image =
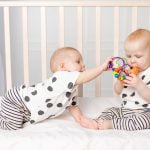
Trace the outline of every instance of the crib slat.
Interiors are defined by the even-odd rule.
[[[119,7],[114,7],[114,56],[118,56],[119,55],[119,51],[118,53],[119,49]],[[116,79],[114,77],[113,81],[113,85]],[[113,93],[114,95],[116,94],[114,93]]]
[[[101,42],[100,35],[100,27],[101,29],[100,16],[101,16],[100,13],[101,12],[100,7],[96,7],[96,66],[99,66],[100,64],[100,60],[101,56],[100,55],[101,43],[100,40]],[[100,76],[96,78],[95,87],[95,94],[97,97],[101,95],[101,83]]]
[[[83,26],[82,28],[83,24],[82,21],[83,23],[83,14],[82,10],[83,12],[82,7],[77,7],[77,47],[81,54],[84,53],[82,51],[83,47],[82,42],[83,44],[83,37],[82,32],[83,34],[83,28],[82,30]],[[78,94],[79,96],[83,96],[83,85],[80,85],[78,89]]]
[[[83,39],[82,40],[83,36],[82,38],[83,34],[82,36],[83,29],[82,25],[83,27],[83,22],[82,24],[83,20],[83,14],[82,10],[83,12],[82,7],[78,7],[77,10],[77,45],[78,49],[80,52],[81,53],[82,53],[82,49],[83,47],[82,43]]]
[[[119,9],[120,8],[116,7],[114,9],[114,56],[118,56],[119,46]]]
[[[137,7],[133,7],[132,10],[132,31],[134,31],[137,27]]]
[[[59,7],[59,38],[60,40],[59,39],[60,42],[59,44],[61,48],[62,47],[64,46],[64,7]]]
[[[29,55],[28,40],[28,34],[27,19],[27,7],[22,7],[22,25],[23,31],[22,29],[23,33],[23,57],[24,61],[23,59],[24,73],[24,83],[27,85],[29,85]]]
[[[10,44],[10,29],[9,14],[9,7],[4,7],[3,12],[4,10],[4,27],[5,43],[5,55],[6,71],[6,84],[7,90],[11,88],[12,86],[12,80],[11,65],[11,59]]]
[[[42,65],[41,63],[42,67],[42,80],[45,80],[47,76],[47,68],[46,70],[47,66],[47,62],[46,59],[47,61],[46,55],[47,57],[46,52],[47,51],[46,44],[46,40],[47,42],[46,38],[47,40],[46,35],[46,16],[45,7],[41,7],[41,61]]]

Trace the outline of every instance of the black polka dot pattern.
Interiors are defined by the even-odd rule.
[[[140,103],[137,101],[135,101],[135,104],[138,105]]]
[[[31,85],[31,87],[35,87],[35,85]]]
[[[58,79],[55,77],[54,77],[52,78],[52,82],[54,82]]]
[[[147,84],[148,86],[150,84],[150,80]]]
[[[145,76],[144,74],[141,78],[143,81],[145,77]]]
[[[142,105],[144,108],[148,107],[148,104],[144,104]]]
[[[123,105],[126,105],[127,103],[127,101],[123,101]]]
[[[71,95],[71,92],[66,92],[66,96],[68,99]]]
[[[53,91],[53,88],[50,86],[48,86],[47,89],[49,91]]]
[[[127,94],[124,94],[123,92],[122,97],[123,98],[127,97]]]
[[[47,106],[49,108],[50,108],[54,105],[52,103],[48,103]]]
[[[52,100],[50,99],[46,99],[45,101],[46,103]]]
[[[40,110],[38,111],[38,115],[43,115],[44,113],[44,111]]]
[[[23,89],[27,86],[23,85],[22,88]]]
[[[30,93],[34,96],[35,95],[37,95],[37,90],[34,91]]]
[[[75,97],[76,96],[72,97],[72,100],[76,99],[75,98]]]
[[[63,106],[62,103],[58,103],[57,106],[58,107],[62,107]]]
[[[36,122],[34,120],[30,120],[31,125],[32,124]]]
[[[76,103],[74,100],[72,103],[73,106],[77,104]]]
[[[25,101],[28,102],[30,101],[30,97],[29,96],[25,96]]]
[[[72,89],[73,87],[73,83],[71,82],[69,82],[68,87],[68,89]]]
[[[130,95],[131,97],[135,96],[135,92],[134,92]]]

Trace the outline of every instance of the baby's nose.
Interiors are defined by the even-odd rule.
[[[85,71],[85,65],[82,65],[82,71]]]
[[[132,57],[130,61],[132,65],[133,64],[135,63],[135,59],[133,58]]]

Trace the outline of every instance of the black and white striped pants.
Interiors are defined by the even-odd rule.
[[[113,107],[108,109],[103,112],[102,113],[96,120],[98,121],[99,119],[106,120],[112,120],[113,126],[114,129],[123,130],[133,131],[136,130],[150,129],[150,109],[129,109],[121,107],[122,108],[120,108]]]
[[[9,90],[4,96],[0,97],[0,129],[9,130],[16,130],[22,128],[24,123],[28,121],[29,121],[30,116],[30,112],[29,111],[24,104],[19,93],[19,88],[17,87],[14,88]]]

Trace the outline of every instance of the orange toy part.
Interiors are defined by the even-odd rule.
[[[132,73],[136,75],[138,75],[139,72],[139,68],[137,67],[133,67],[131,70]]]

